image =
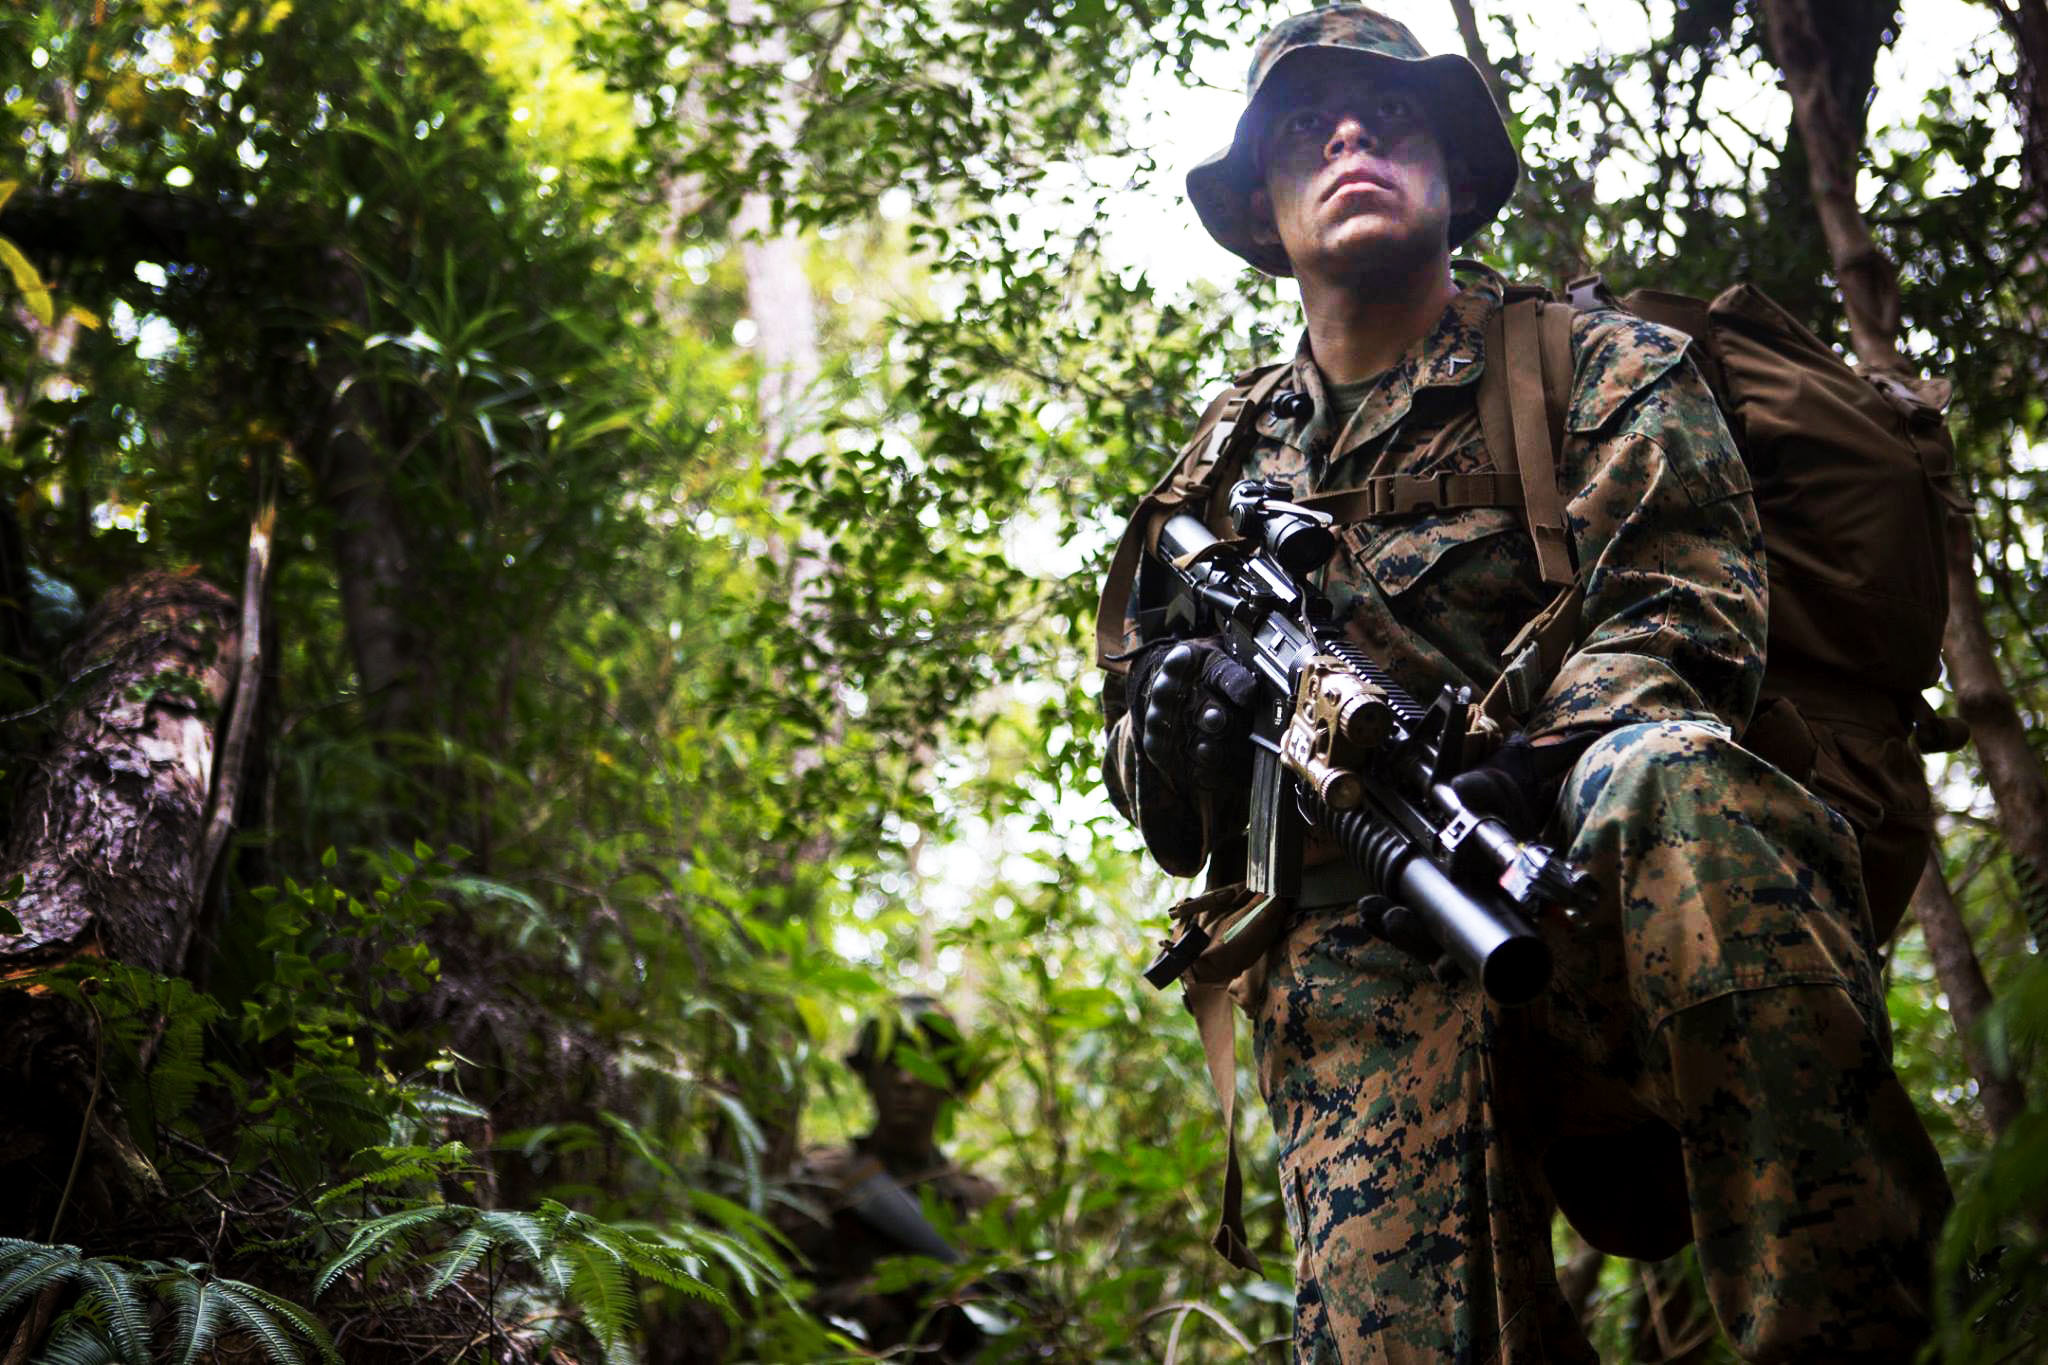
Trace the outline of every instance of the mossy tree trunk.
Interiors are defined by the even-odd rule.
[[[0,937],[0,979],[99,957],[157,974],[174,975],[200,909],[200,849],[215,772],[215,723],[230,685],[238,606],[228,595],[188,574],[152,572],[109,593],[87,617],[83,634],[64,659],[60,720],[20,787],[0,879],[20,878],[21,890],[10,906],[24,932]],[[93,1018],[48,988],[31,985],[0,992],[0,1140],[0,1233],[41,1237],[85,1135],[91,1149],[131,1177],[149,1178],[99,1090]],[[107,1183],[92,1177],[80,1183],[81,1193],[108,1194]]]

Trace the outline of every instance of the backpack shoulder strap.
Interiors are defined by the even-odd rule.
[[[1485,337],[1486,364],[1479,380],[1478,407],[1483,436],[1501,475],[1519,481],[1523,508],[1534,543],[1543,582],[1559,588],[1571,583],[1576,575],[1558,483],[1558,460],[1572,383],[1571,308],[1531,296],[1504,305],[1488,322]]]
[[[1098,605],[1096,624],[1097,665],[1122,672],[1127,609],[1142,555],[1155,543],[1158,529],[1171,513],[1192,506],[1205,512],[1217,485],[1240,463],[1243,442],[1260,408],[1292,369],[1289,363],[1281,362],[1241,374],[1239,381],[1209,404],[1169,472],[1137,506],[1113,555]]]

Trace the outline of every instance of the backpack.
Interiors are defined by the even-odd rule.
[[[1758,704],[1740,742],[1806,786],[1846,819],[1857,835],[1876,940],[1883,943],[1895,930],[1924,868],[1933,839],[1933,810],[1920,755],[1960,748],[1968,730],[1935,714],[1921,694],[1939,680],[1948,601],[1946,539],[1951,519],[1967,510],[1955,486],[1954,448],[1943,419],[1948,383],[1854,369],[1754,284],[1736,284],[1709,301],[1657,290],[1638,290],[1617,301],[1596,274],[1569,283],[1566,303],[1551,302],[1547,291],[1516,289],[1503,313],[1531,312],[1538,325],[1504,327],[1503,365],[1489,365],[1480,380],[1483,417],[1488,382],[1505,389],[1515,417],[1499,443],[1487,432],[1495,461],[1555,485],[1554,445],[1526,441],[1536,400],[1514,376],[1569,365],[1569,334],[1548,319],[1594,308],[1616,308],[1687,334],[1696,366],[1716,399],[1751,477],[1770,575],[1767,662]],[[1563,415],[1552,386],[1543,398],[1543,426],[1555,432]]]

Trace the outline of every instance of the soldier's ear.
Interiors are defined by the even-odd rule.
[[[1262,187],[1251,190],[1247,199],[1247,216],[1249,235],[1256,245],[1281,245],[1270,198]]]

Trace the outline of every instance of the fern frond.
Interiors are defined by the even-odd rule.
[[[10,1310],[51,1283],[72,1277],[76,1273],[80,1260],[80,1251],[76,1246],[30,1243],[28,1253],[18,1259],[0,1283],[0,1318],[4,1318]]]
[[[341,1365],[341,1359],[326,1328],[310,1311],[298,1303],[258,1286],[240,1281],[230,1281],[237,1293],[261,1305],[319,1352],[321,1359],[329,1365]]]
[[[95,1316],[104,1326],[114,1348],[123,1360],[147,1362],[149,1358],[150,1325],[139,1281],[133,1272],[117,1262],[97,1258],[81,1262],[76,1277],[84,1287],[80,1300],[80,1307],[100,1310]]]
[[[608,1249],[585,1240],[566,1247],[563,1254],[570,1266],[569,1297],[599,1340],[607,1349],[631,1332],[636,1321],[636,1299],[622,1259]]]
[[[21,1261],[52,1250],[49,1244],[10,1237],[0,1237],[0,1277],[4,1277],[17,1264]]]
[[[421,1146],[372,1147],[357,1152],[350,1158],[353,1165],[366,1157],[383,1163],[374,1169],[322,1192],[314,1201],[315,1208],[323,1210],[366,1188],[399,1185],[415,1182],[431,1186],[445,1175],[462,1168],[469,1162],[470,1152],[466,1144],[451,1142],[432,1148]]]
[[[179,1365],[192,1365],[206,1354],[218,1333],[221,1315],[219,1298],[213,1285],[184,1272],[173,1272],[161,1281],[174,1310],[176,1331],[183,1344],[173,1347]]]
[[[436,1205],[402,1210],[367,1221],[358,1226],[343,1251],[320,1272],[315,1282],[314,1297],[318,1298],[342,1275],[376,1254],[403,1244],[407,1235],[416,1229],[436,1222],[447,1221],[453,1216],[474,1211],[456,1207]]]
[[[465,1097],[434,1087],[422,1085],[410,1085],[402,1088],[401,1095],[422,1117],[482,1120],[490,1117],[489,1109]]]
[[[184,1114],[207,1078],[203,1055],[203,1019],[190,1011],[169,1013],[162,1039],[147,1075],[148,1089],[155,1119],[166,1124]]]
[[[226,1316],[237,1327],[260,1344],[267,1358],[276,1365],[304,1365],[298,1344],[261,1302],[241,1291],[247,1289],[239,1281],[219,1280],[211,1286]]]
[[[463,1231],[435,1261],[436,1272],[425,1292],[430,1297],[440,1293],[452,1283],[470,1272],[493,1246],[493,1235],[486,1227],[473,1225]]]
[[[702,1263],[699,1257],[679,1249],[643,1244],[629,1253],[628,1263],[636,1273],[665,1286],[711,1303],[730,1314],[731,1310],[727,1296],[697,1273]],[[749,1298],[758,1296],[758,1286],[742,1262],[738,1270],[746,1294]]]
[[[722,1303],[724,1297],[701,1279],[702,1257],[677,1240],[668,1240],[658,1228],[642,1223],[606,1223],[593,1220],[585,1235],[613,1251],[637,1274],[674,1289]]]
[[[658,1150],[654,1141],[637,1126],[619,1115],[606,1111],[600,1115],[601,1121],[629,1145],[633,1152],[666,1181],[676,1181],[680,1178],[674,1168]],[[746,1132],[741,1130],[743,1142]],[[750,1116],[746,1121],[752,1123]]]
[[[551,1228],[535,1215],[516,1211],[493,1210],[479,1213],[476,1225],[488,1233],[494,1246],[516,1245],[524,1251],[527,1259],[546,1274],[547,1263],[555,1258],[557,1239]]]
[[[67,1314],[56,1325],[35,1356],[38,1365],[151,1365],[146,1348],[141,1354],[134,1354],[119,1349],[90,1322]]]
[[[781,1279],[780,1270],[738,1239],[728,1235],[699,1228],[680,1229],[677,1238],[690,1249],[721,1262],[736,1275],[745,1294],[750,1298],[760,1295],[763,1280]]]

